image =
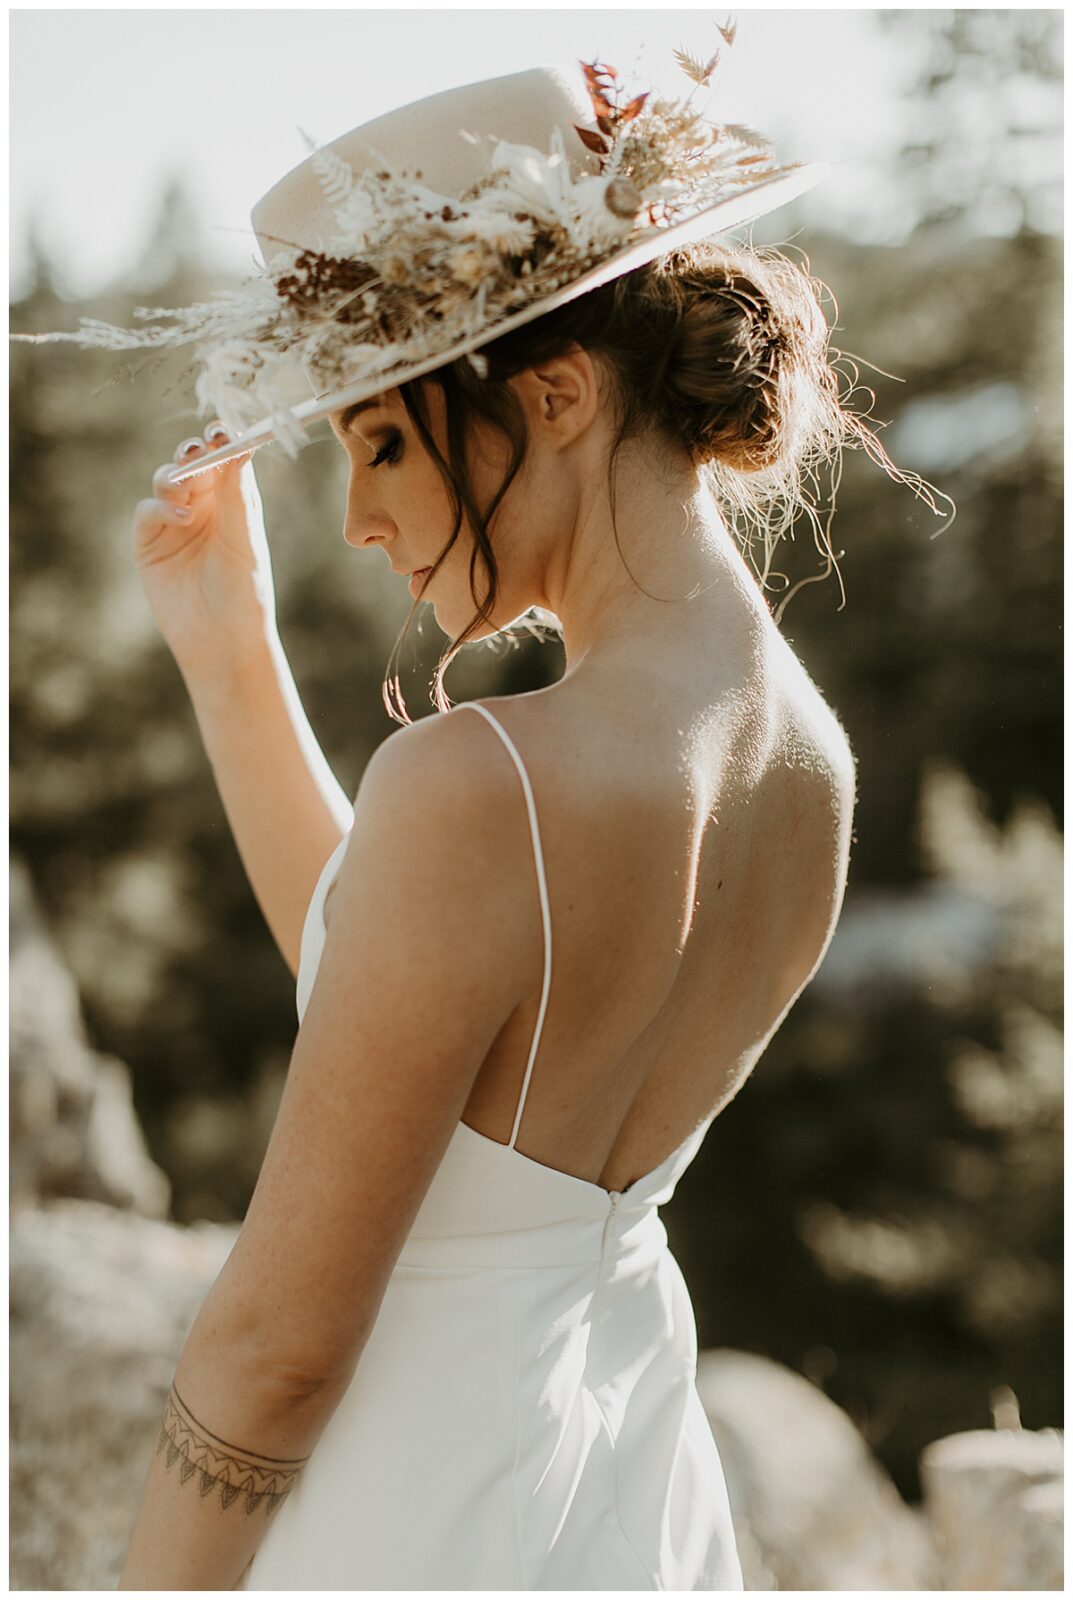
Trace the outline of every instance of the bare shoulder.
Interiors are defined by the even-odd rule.
[[[538,980],[542,956],[539,939],[530,939],[531,836],[517,772],[500,740],[482,717],[459,706],[447,714],[430,715],[400,729],[383,740],[366,766],[354,804],[354,829],[338,879],[338,892],[345,893],[348,879],[370,881],[375,861],[377,876],[391,867],[391,884],[415,877],[433,900],[462,907],[475,927],[507,929],[521,972],[519,990]]]
[[[789,771],[813,776],[820,785],[826,785],[839,807],[852,812],[857,790],[857,762],[848,730],[796,652],[781,635],[777,635],[772,655],[772,682],[777,685],[777,730],[774,749]]]
[[[815,771],[830,789],[833,800],[841,811],[851,812],[857,797],[857,759],[846,725],[817,684],[799,662],[801,673],[801,689],[788,699],[782,731],[785,752],[792,757],[793,770]]]
[[[450,712],[426,716],[396,731],[380,744],[367,766],[361,785],[391,795],[401,788],[464,806],[494,803],[494,795],[514,793],[518,784],[500,741],[479,713],[466,714],[471,706],[485,703],[477,701],[456,705]],[[495,700],[487,708],[510,736],[510,724],[515,718],[513,710],[502,716]]]

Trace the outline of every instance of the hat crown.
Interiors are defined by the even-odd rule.
[[[573,126],[591,124],[592,110],[582,91],[556,66],[543,66],[443,90],[371,119],[320,148],[345,160],[358,179],[366,170],[405,173],[436,193],[456,199],[488,172],[493,139],[526,145],[548,154],[555,129],[560,132],[572,180],[598,170],[598,159],[584,147]],[[250,217],[265,266],[280,252],[298,248],[325,252],[339,225],[314,165],[315,153],[287,173],[255,205]]]

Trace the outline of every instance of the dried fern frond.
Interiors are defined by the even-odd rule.
[[[312,157],[313,167],[321,182],[329,202],[335,207],[343,205],[351,192],[354,182],[354,174],[349,165],[335,152],[330,150],[316,149]]]

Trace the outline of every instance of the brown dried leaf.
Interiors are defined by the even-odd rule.
[[[600,80],[607,78],[610,72],[614,76],[613,70],[602,66],[597,62],[590,63],[580,62],[596,117],[602,115],[613,119],[615,110],[614,105],[608,97],[611,85]]]
[[[604,155],[608,154],[610,148],[606,141],[598,134],[575,124],[575,130],[587,148],[598,154]]]
[[[651,91],[646,91],[629,102],[622,112],[619,121],[624,124],[633,120],[640,112]]]

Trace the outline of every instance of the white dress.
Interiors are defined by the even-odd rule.
[[[236,1587],[252,1589],[618,1589],[741,1590],[743,1585],[721,1460],[695,1385],[697,1346],[693,1305],[659,1213],[701,1144],[711,1117],[656,1169],[620,1193],[537,1162],[514,1145],[539,1044],[551,979],[551,923],[539,830],[529,777],[512,739],[485,707],[469,703],[497,730],[519,773],[529,814],[544,928],[545,962],[541,1003],[509,1145],[460,1122],[416,1216],[350,1385]],[[323,906],[349,834],[327,861],[305,917],[297,987],[299,1021],[308,1002],[325,936]]]

